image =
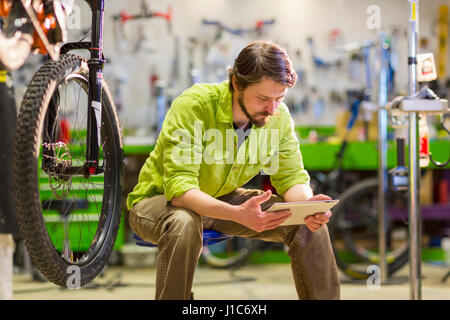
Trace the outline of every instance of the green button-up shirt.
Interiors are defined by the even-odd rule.
[[[285,191],[296,184],[309,184],[309,175],[304,168],[298,142],[294,129],[294,123],[285,104],[281,103],[278,108],[279,114],[271,117],[266,125],[259,127],[253,125],[247,138],[238,148],[236,132],[233,127],[232,97],[227,80],[219,84],[196,84],[176,98],[166,116],[159,136],[154,149],[141,169],[137,185],[128,196],[127,205],[128,209],[144,198],[162,194],[170,201],[174,197],[179,196],[191,189],[198,189],[216,198],[231,192],[245,184],[263,170],[265,174],[270,174],[270,179],[278,194],[283,195]]]

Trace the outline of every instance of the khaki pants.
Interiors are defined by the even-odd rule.
[[[195,271],[202,248],[202,229],[212,229],[226,234],[275,242],[281,242],[289,246],[288,254],[291,259],[291,267],[299,299],[340,299],[340,287],[337,268],[326,224],[317,231],[312,233],[305,225],[283,226],[259,233],[235,222],[203,217],[188,209],[172,206],[162,194],[140,201],[131,209],[129,221],[131,227],[138,236],[147,241],[157,244],[159,248],[157,260],[156,293],[155,299],[189,299]],[[238,189],[217,199],[235,205],[241,204],[251,197],[264,193],[260,190],[238,188]],[[261,205],[262,210],[266,210],[270,205],[276,202],[283,202],[282,197],[275,195]]]

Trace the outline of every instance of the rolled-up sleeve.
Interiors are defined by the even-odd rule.
[[[277,171],[271,174],[270,179],[272,184],[280,195],[283,195],[288,189],[297,184],[305,184],[309,185],[310,178],[308,173],[304,168],[298,140],[295,134],[295,124],[289,114],[287,114],[287,118],[284,120],[285,124],[283,127],[282,134],[280,138],[279,151],[274,155],[278,157],[278,166]]]
[[[202,151],[203,123],[203,115],[201,106],[196,100],[188,96],[182,96],[175,100],[164,121],[161,133],[164,147],[163,156],[164,171],[163,174],[163,184],[164,194],[168,201],[175,197],[179,196],[191,189],[199,189],[199,172],[200,168]]]

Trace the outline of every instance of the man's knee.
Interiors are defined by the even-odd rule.
[[[328,228],[326,224],[314,232],[310,231],[307,226],[303,224],[298,226],[290,231],[287,236],[287,244],[289,247],[298,245],[305,251],[314,248],[321,249],[321,253],[331,252],[331,245]]]
[[[173,207],[171,214],[166,220],[165,225],[163,229],[165,234],[171,236],[175,236],[179,238],[183,242],[194,245],[202,245],[202,223],[201,216],[192,211],[188,209],[177,207]]]

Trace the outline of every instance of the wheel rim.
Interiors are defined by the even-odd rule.
[[[226,268],[234,266],[240,263],[245,261],[251,253],[253,249],[253,245],[252,241],[256,241],[254,240],[232,238],[221,242],[203,247],[202,252],[204,258],[207,264],[214,267],[221,268]]]
[[[339,229],[347,246],[356,256],[364,261],[375,263],[379,262],[378,247],[378,198],[372,195],[377,195],[377,185],[367,188],[362,192],[348,199],[348,201],[341,206],[341,213],[337,218],[336,222]],[[387,228],[388,244],[387,262],[389,263],[397,259],[399,255],[407,249],[407,225],[389,219]],[[387,210],[388,217],[392,210],[400,210],[402,215],[407,215],[407,210],[405,201],[401,199],[401,195],[395,195],[391,194],[389,198]],[[397,199],[403,202],[394,208],[393,200]],[[395,240],[398,235],[403,236],[404,240],[399,241]],[[360,239],[369,239],[369,241],[364,241]]]
[[[334,251],[338,265],[344,273],[355,279],[365,279],[370,275],[367,268],[374,264],[379,264],[378,243],[378,181],[374,179],[355,186],[342,196],[340,204],[333,209],[333,216],[330,231]],[[390,193],[386,209],[388,217],[396,219],[389,220],[387,229],[388,243],[386,259],[389,267],[389,273],[396,271],[407,261],[408,250],[407,233],[407,225],[400,220],[407,218],[407,209],[404,195],[400,193]],[[400,239],[395,239],[400,233]]]

